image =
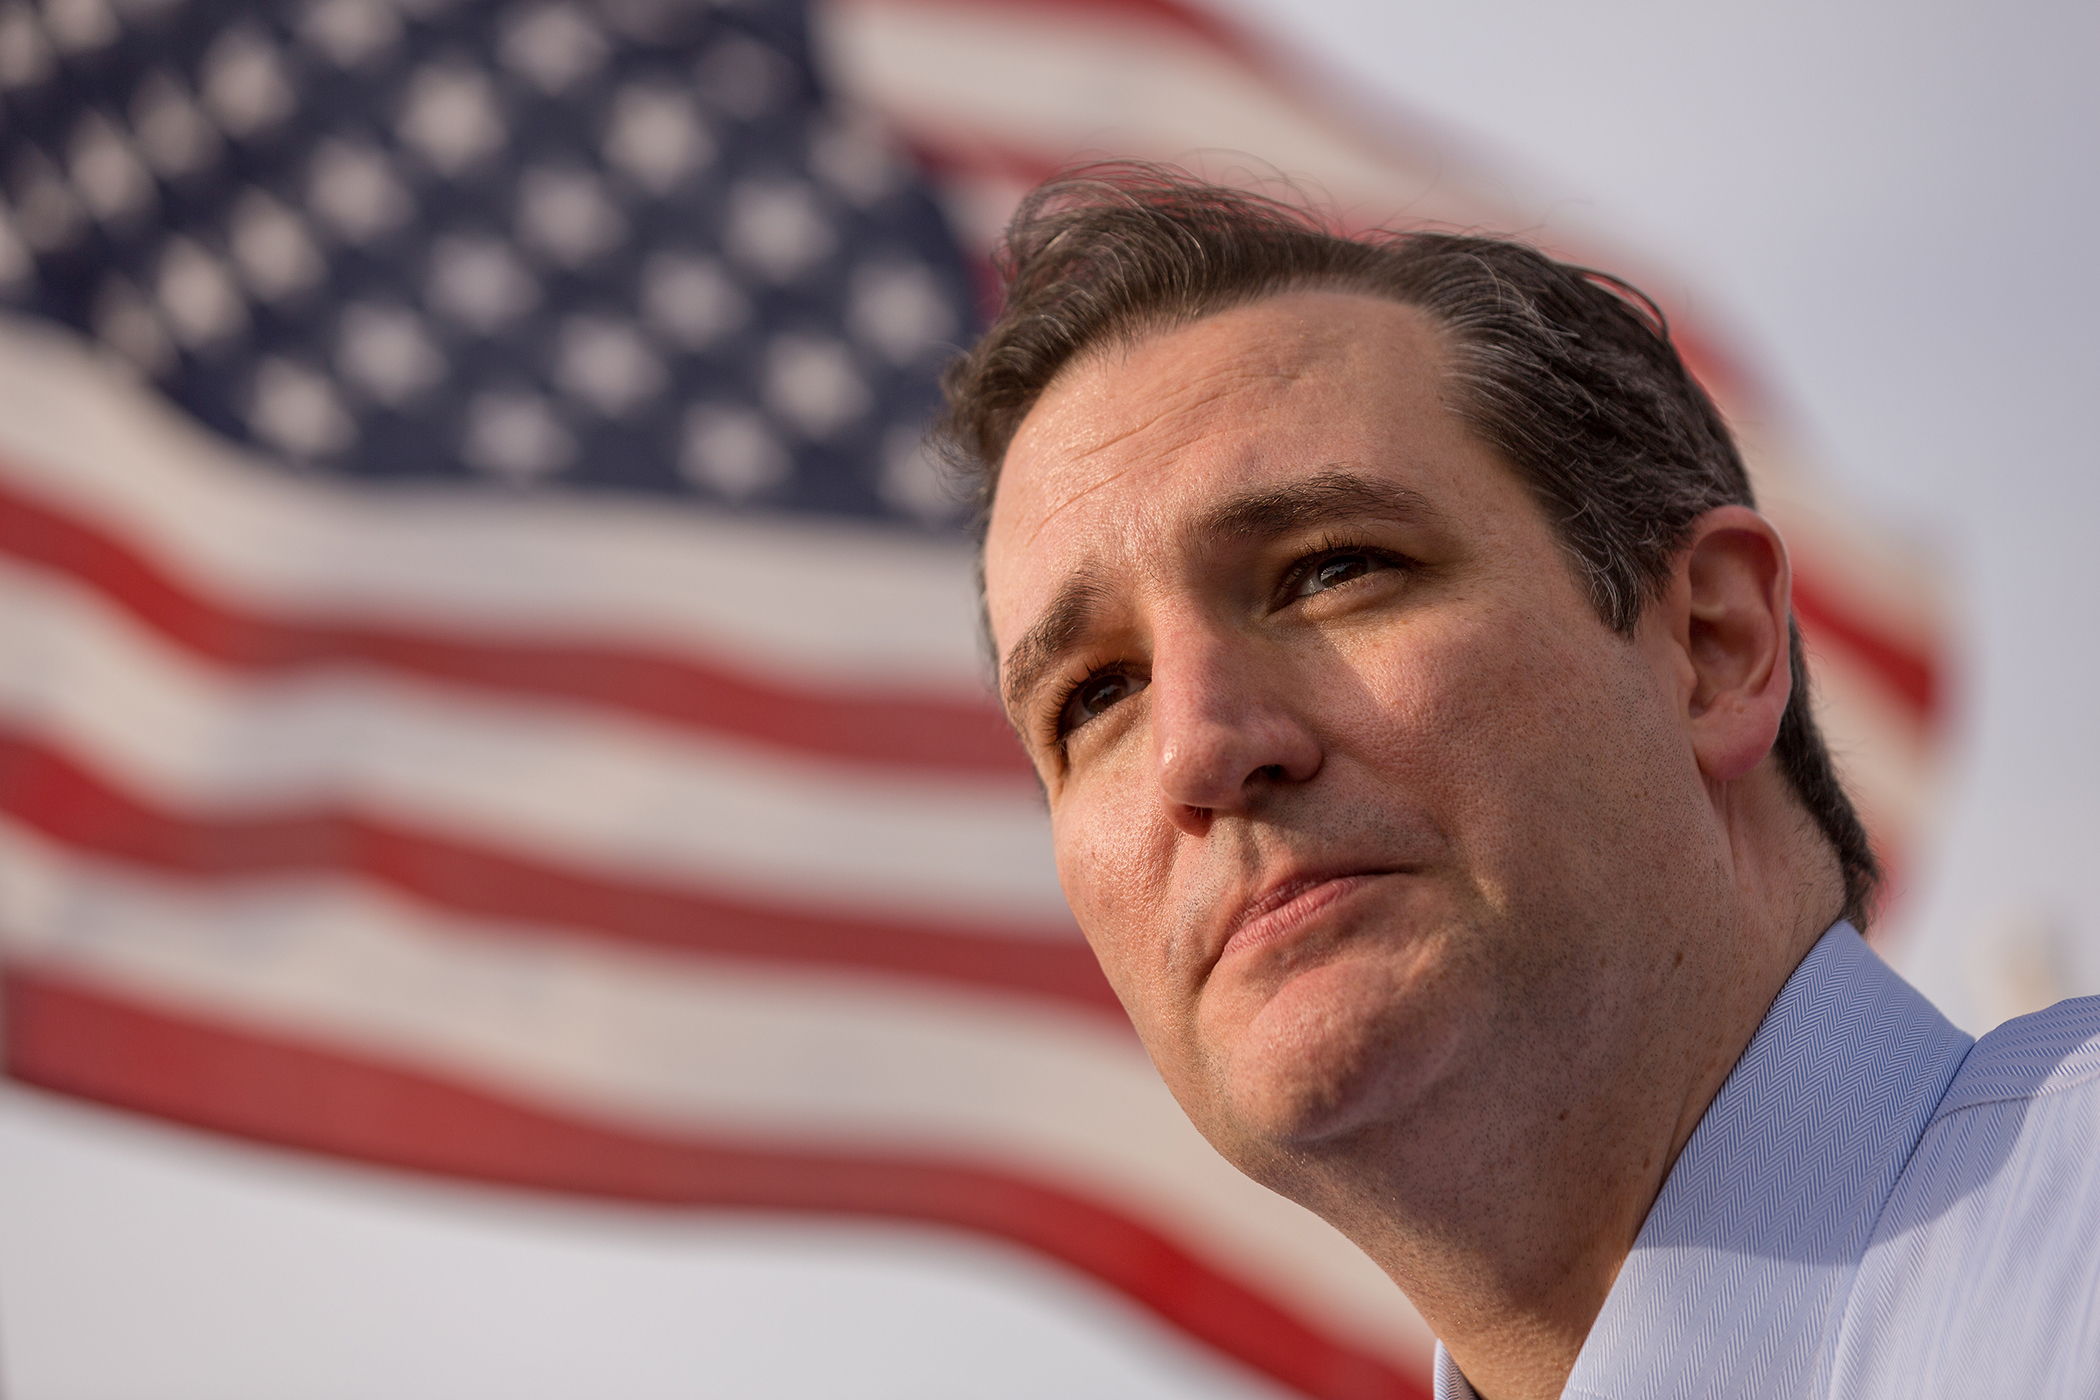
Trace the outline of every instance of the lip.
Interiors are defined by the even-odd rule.
[[[1218,954],[1219,958],[1245,953],[1287,937],[1342,900],[1380,878],[1401,872],[1390,869],[1362,869],[1290,876],[1270,884],[1241,910],[1232,922]]]

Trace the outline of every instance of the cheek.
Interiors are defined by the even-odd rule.
[[[1064,797],[1052,818],[1053,847],[1061,886],[1071,909],[1110,982],[1148,1045],[1155,1040],[1154,1030],[1179,1014],[1172,997],[1174,937],[1165,924],[1172,913],[1166,898],[1173,854],[1172,829],[1135,800],[1104,801],[1083,793]]]
[[[1454,627],[1383,678],[1379,700],[1392,708],[1373,763],[1433,812],[1453,855],[1451,894],[1462,917],[1474,924],[1495,979],[1510,990],[1509,1015],[1544,1016],[1570,977],[1586,984],[1633,945],[1636,909],[1679,907],[1675,873],[1685,869],[1702,790],[1687,739],[1674,727],[1659,680],[1638,649],[1601,628],[1563,614],[1559,625],[1507,612]]]
[[[1358,656],[1366,683],[1361,707],[1350,719],[1370,763],[1404,792],[1419,794],[1459,853],[1461,864],[1481,875],[1519,855],[1531,859],[1567,843],[1571,823],[1584,821],[1584,810],[1609,797],[1615,766],[1601,759],[1624,752],[1623,730],[1640,702],[1627,694],[1621,647],[1585,628],[1573,636],[1528,612],[1496,611],[1417,630],[1406,643]]]

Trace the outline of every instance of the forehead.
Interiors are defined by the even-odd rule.
[[[1177,529],[1204,517],[1219,499],[1335,469],[1376,474],[1418,491],[1445,497],[1467,489],[1460,477],[1486,454],[1446,406],[1444,336],[1425,314],[1395,302],[1343,292],[1305,292],[1267,299],[1076,360],[1056,378],[1023,422],[1006,456],[985,542],[987,601],[994,635],[1005,644],[1057,579],[1093,562],[1121,570],[1168,544]]]

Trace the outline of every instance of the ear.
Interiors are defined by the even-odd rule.
[[[1701,771],[1710,782],[1728,782],[1749,773],[1773,747],[1791,692],[1789,643],[1790,573],[1784,543],[1770,523],[1748,507],[1731,505],[1711,511],[1695,520],[1689,541],[1677,556],[1665,595],[1652,606],[1647,621],[1677,683],[1680,720],[1686,727]]]

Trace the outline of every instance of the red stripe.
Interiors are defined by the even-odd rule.
[[[827,1152],[649,1134],[564,1116],[400,1067],[176,1017],[16,966],[4,978],[7,1072],[30,1084],[259,1141],[457,1178],[637,1202],[881,1217],[970,1230],[1047,1255],[1122,1293],[1216,1350],[1318,1400],[1426,1400],[1426,1392],[1383,1360],[1326,1335],[1239,1281],[1194,1257],[1140,1221],[1024,1175],[965,1161]]]
[[[84,765],[29,736],[0,727],[0,810],[67,846],[175,876],[214,881],[296,873],[356,876],[464,915],[544,928],[550,926],[628,944],[778,963],[822,965],[994,989],[1122,1015],[1121,1008],[1078,933],[1068,928],[971,931],[934,920],[859,918],[753,903],[702,891],[601,874],[484,847],[343,809],[229,814],[172,813],[122,790]]]
[[[1030,779],[1032,771],[1000,714],[990,701],[970,702],[943,695],[887,695],[788,686],[692,656],[676,656],[557,640],[495,642],[458,634],[317,618],[273,617],[207,596],[132,544],[33,498],[0,477],[0,552],[87,585],[171,642],[219,666],[267,675],[333,666],[373,666],[480,689],[583,702],[820,757],[944,772]]]
[[[1942,698],[1938,672],[1930,659],[1875,628],[1869,620],[1846,607],[1840,597],[1822,590],[1813,578],[1796,575],[1793,582],[1793,607],[1810,647],[1833,645],[1849,653],[1879,680],[1891,695],[1909,706],[1921,721],[1928,724],[1938,720]]]
[[[210,601],[124,544],[37,502],[0,479],[0,553],[63,574],[91,588],[167,639],[212,663],[263,674],[348,664],[376,666],[479,688],[586,702],[821,757],[959,773],[1027,777],[1033,773],[997,709],[935,698],[865,696],[789,688],[690,659],[575,645],[485,643],[432,633],[268,619]],[[1795,577],[1794,604],[1805,630],[1847,650],[1927,723],[1937,720],[1941,696],[1934,660],[1882,630],[1804,575]]]

